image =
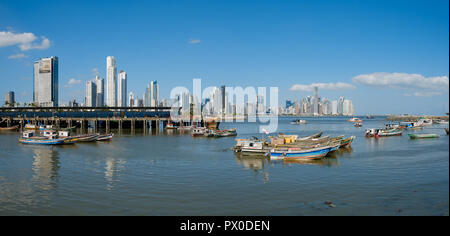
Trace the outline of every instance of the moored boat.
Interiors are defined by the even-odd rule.
[[[321,159],[327,155],[334,146],[324,146],[326,147],[321,147],[308,149],[298,148],[294,147],[285,149],[273,148],[275,149],[270,150],[270,157],[274,159],[278,159],[282,158],[287,160],[292,159],[305,159],[310,160]]]
[[[344,139],[341,140],[340,146],[341,148],[344,147],[349,147],[356,137],[355,136],[351,136],[351,137]]]
[[[231,128],[233,129],[221,130],[216,130],[214,133],[214,137],[224,137],[237,136],[236,128]]]
[[[398,136],[402,135],[403,130],[393,129],[367,129],[365,133],[365,136],[368,137],[381,137],[394,136]]]
[[[114,134],[112,133],[108,134],[99,135],[96,139],[96,141],[109,141],[113,138]]]
[[[168,123],[165,128],[168,129],[177,129],[177,127],[172,123]]]
[[[14,131],[18,129],[19,127],[19,125],[14,125],[16,126],[6,127],[0,127],[0,131]]]
[[[24,127],[24,129],[29,130],[34,130],[39,129],[39,126],[32,124],[26,124]]]
[[[408,134],[411,139],[418,139],[433,138],[437,138],[441,137],[437,134]]]
[[[207,130],[206,127],[194,127],[193,129],[192,127],[191,134],[193,136],[204,136],[204,134],[205,134]]]
[[[357,122],[353,125],[356,127],[362,127],[362,122]]]

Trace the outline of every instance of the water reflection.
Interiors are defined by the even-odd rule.
[[[120,172],[124,170],[125,168],[126,161],[122,159],[118,159],[110,157],[109,156],[106,160],[105,167],[105,173],[104,171],[106,182],[107,180],[107,190],[113,190],[116,181],[114,176],[118,176]]]
[[[236,159],[238,164],[244,166],[245,169],[250,169],[256,171],[265,169],[267,163],[268,164],[269,163],[268,158],[262,155],[243,155],[240,153],[235,153]]]
[[[32,169],[34,174],[32,179],[40,183],[39,187],[44,190],[50,190],[56,187],[57,182],[59,178],[58,171],[60,167],[59,154],[56,147],[37,147],[33,149],[34,156],[33,157]]]
[[[296,160],[284,160],[282,161],[284,165],[290,166],[295,165],[316,165],[326,167],[339,166],[339,163],[337,158],[331,156],[318,160],[300,160],[302,159]]]

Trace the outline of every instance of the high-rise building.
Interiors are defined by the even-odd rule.
[[[106,71],[107,75],[106,82],[106,105],[112,107],[118,106],[117,105],[117,74],[116,61],[114,57],[109,55],[106,59],[107,63]]]
[[[125,71],[120,71],[118,78],[118,93],[117,106],[122,107],[126,107],[127,105],[127,75]]]
[[[134,107],[134,95],[131,91],[129,94],[128,101],[128,106],[130,107]]]
[[[159,86],[157,82],[158,81],[151,81],[149,85],[150,91],[150,106],[152,107],[156,107],[158,106],[159,92]]]
[[[10,92],[6,93],[5,98],[5,104],[6,106],[10,106],[10,107],[14,106],[15,102],[14,92],[12,91],[8,91]]]
[[[334,115],[338,115],[338,102],[337,100],[333,100],[331,104],[331,114]]]
[[[97,87],[95,82],[93,81],[87,81],[86,84],[86,89],[85,106],[88,107],[95,107],[96,105],[97,97],[96,99],[97,91]]]
[[[337,111],[338,115],[342,115],[344,114],[343,109],[343,104],[345,99],[343,98],[345,97],[340,97],[338,101]]]
[[[104,105],[104,79],[99,77],[100,76],[96,76],[95,81],[97,89],[96,94],[96,106],[99,107],[103,107]]]
[[[42,58],[39,60],[34,62],[34,76],[33,101],[36,106],[57,107],[58,105],[58,57],[53,56],[48,58]]]

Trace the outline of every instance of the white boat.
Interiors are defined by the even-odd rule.
[[[308,122],[305,120],[294,120],[296,121],[292,121],[291,124],[305,124]]]
[[[30,130],[34,130],[38,129],[38,126],[37,126],[33,124],[26,124],[24,128]]]
[[[207,131],[206,127],[194,127],[193,129],[192,127],[191,134],[193,136],[203,136],[206,132]]]
[[[265,148],[264,147],[264,142],[259,140],[245,140],[241,142],[240,151],[241,153],[245,155],[248,154],[266,154],[271,149]]]
[[[433,123],[440,124],[449,124],[449,122],[445,120],[436,120],[432,122],[435,122]]]

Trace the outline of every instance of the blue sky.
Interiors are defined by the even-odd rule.
[[[141,97],[147,84],[152,80],[158,80],[160,87],[160,97],[168,97],[171,89],[177,86],[185,86],[191,90],[192,78],[201,78],[203,87],[225,85],[230,86],[279,87],[279,100],[282,105],[285,99],[298,99],[314,93],[307,89],[314,83],[326,84],[318,90],[320,95],[332,100],[342,96],[352,100],[357,114],[375,113],[380,114],[390,113],[441,114],[449,110],[448,87],[449,63],[449,10],[448,1],[369,1],[254,1],[26,1],[0,1],[0,93],[2,97],[9,90],[15,91],[18,102],[32,101],[32,64],[35,59],[54,55],[59,57],[60,102],[66,103],[70,99],[82,100],[85,94],[85,82],[97,74],[105,79],[106,56],[116,56],[118,69],[128,71],[128,90]],[[290,89],[295,85],[302,85],[300,90]],[[335,83],[343,83],[350,86],[338,87]]]

